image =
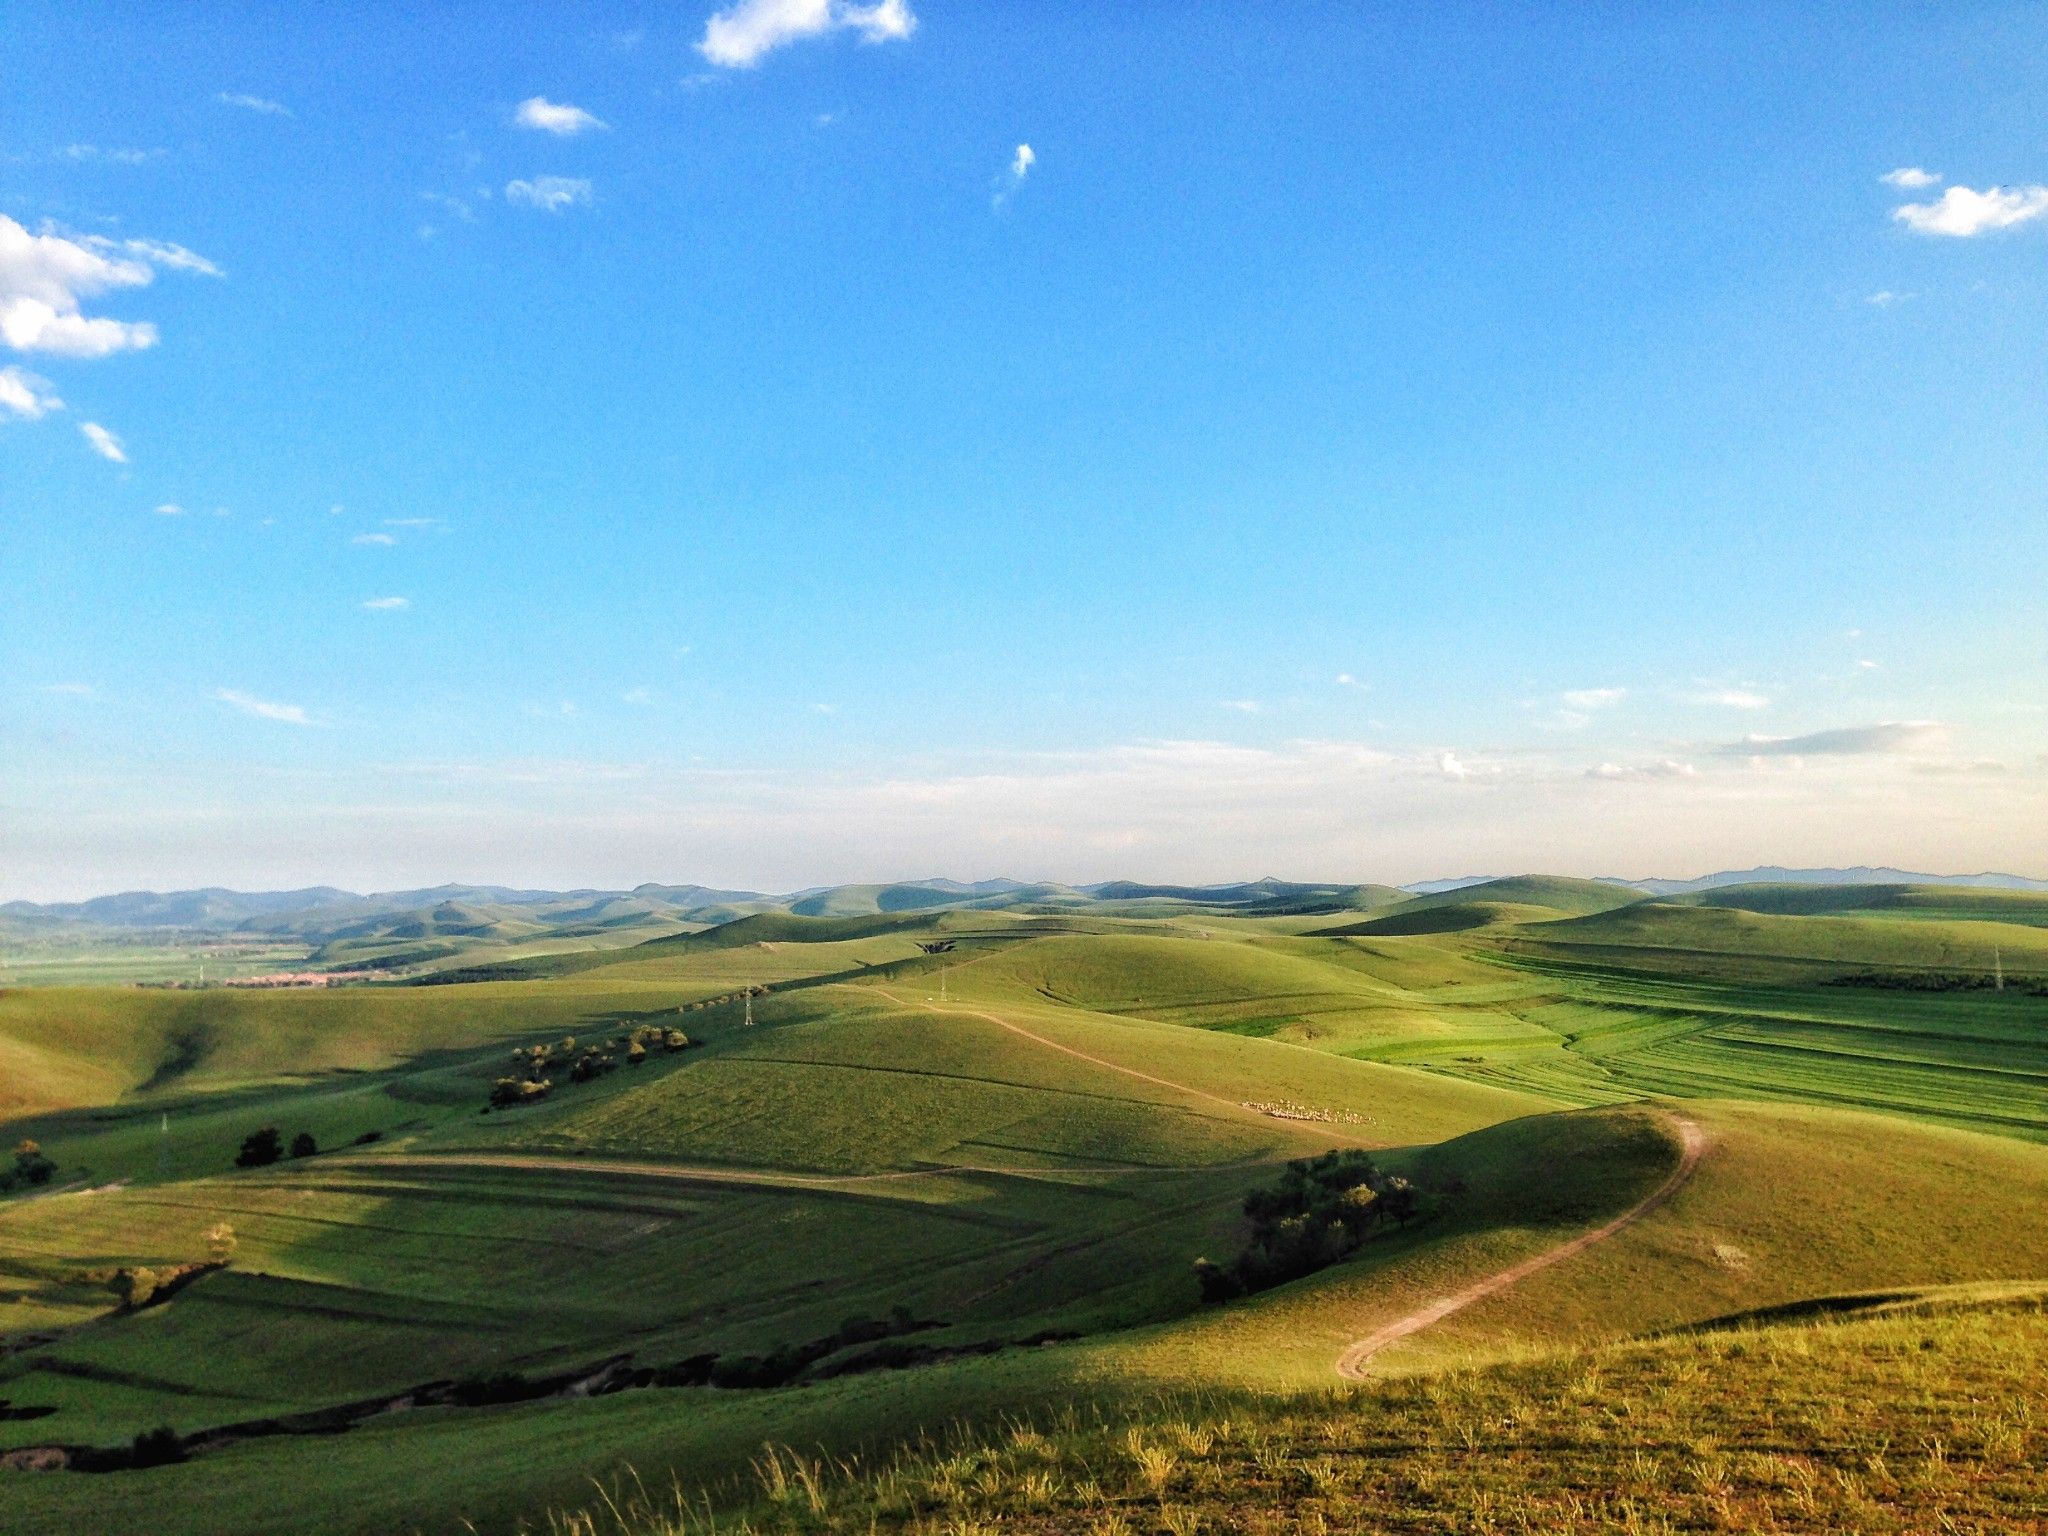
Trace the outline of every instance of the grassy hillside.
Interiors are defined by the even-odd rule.
[[[1830,1533],[1848,1530],[2005,1532],[2027,1528],[2043,1500],[2039,1466],[2048,1452],[2048,1313],[2035,1296],[1905,1310],[1854,1321],[1675,1337],[1424,1381],[1289,1398],[1189,1396],[1118,1409],[1076,1408],[841,1466],[791,1451],[763,1462],[744,1494],[746,1530],[1083,1532],[1540,1530],[1560,1533],[1713,1529]],[[668,1536],[710,1527],[702,1513],[626,1489],[624,1516],[600,1505],[572,1529]]]
[[[896,1446],[924,1429],[1089,1404],[1120,1420],[1195,1391],[1287,1415],[1286,1394],[1326,1385],[1352,1342],[1596,1233],[1601,1241],[1452,1310],[1373,1357],[1369,1369],[1400,1381],[1523,1380],[1443,1373],[1844,1296],[2048,1281],[2048,1001],[2019,990],[1888,990],[1839,980],[1990,928],[2022,955],[2043,930],[2021,921],[1782,913],[1659,902],[1582,915],[1454,893],[1420,915],[1486,906],[1510,916],[1468,929],[1328,933],[1327,914],[1230,911],[1145,895],[1148,915],[951,908],[832,917],[773,912],[603,955],[520,965],[522,980],[309,993],[55,989],[0,992],[5,1138],[34,1135],[59,1165],[51,1192],[0,1201],[0,1401],[0,1448],[114,1444],[166,1423],[181,1433],[394,1398],[432,1382],[567,1380],[600,1368],[727,1372],[728,1385],[642,1385],[604,1397],[384,1414],[334,1435],[246,1439],[146,1473],[0,1472],[0,1527],[34,1533],[148,1521],[161,1532],[509,1529],[622,1470],[721,1487],[725,1518],[760,1492],[749,1467],[766,1439],[843,1452]],[[1218,1307],[1201,1303],[1192,1264],[1243,1244],[1242,1200],[1291,1158],[1360,1145],[1423,1191],[1423,1218],[1306,1277]],[[483,1112],[513,1049],[571,1033],[587,1045],[651,1023],[702,1042],[554,1090],[531,1107]],[[106,1273],[196,1262],[216,1222],[235,1227],[235,1260],[148,1309],[117,1311]],[[240,1139],[265,1123],[314,1136],[318,1156],[235,1170]],[[1167,1478],[1168,1505],[1081,1501],[1072,1514],[1170,1525],[1195,1491]],[[1685,1121],[1705,1134],[1705,1154],[1667,1202],[1607,1232],[1678,1170]],[[1001,1511],[923,1507],[928,1525]],[[1407,1402],[1397,1381],[1367,1399]]]
[[[2048,930],[2025,923],[1948,918],[1903,922],[1869,917],[1803,916],[1711,906],[1684,906],[1654,902],[1544,926],[1537,938],[1545,945],[1600,949],[1647,950],[1804,961],[1826,966],[1991,971],[1995,950],[2009,970],[2048,975]]]
[[[1554,912],[1578,915],[1597,913],[1633,904],[1643,899],[1638,891],[1604,882],[1551,876],[1526,875],[1489,880],[1445,891],[1412,897],[1397,910],[1406,914],[1450,906],[1463,906],[1473,903],[1499,903],[1547,909]]]
[[[1839,885],[1754,884],[1723,887],[1686,896],[1663,898],[1668,904],[1739,908],[1759,912],[1795,915],[1865,915],[1886,917],[1960,919],[2048,926],[2048,892],[1921,884]]]

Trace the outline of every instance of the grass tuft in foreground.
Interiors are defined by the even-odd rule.
[[[719,1498],[614,1488],[590,1508],[550,1519],[559,1536],[749,1536],[864,1530],[955,1536],[984,1532],[1193,1533],[1726,1531],[2013,1532],[2048,1523],[2048,1310],[2039,1298],[1944,1313],[1911,1311],[1850,1322],[1683,1335],[1517,1364],[1277,1400],[1223,1395],[1157,1400],[1126,1412],[1077,1411],[929,1440],[880,1465],[815,1457],[784,1447],[764,1447],[751,1486]]]

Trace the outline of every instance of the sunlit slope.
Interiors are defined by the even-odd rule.
[[[1534,1101],[1510,1092],[1247,1038],[1090,1014],[984,987],[978,965],[948,971],[946,1002],[938,1001],[933,974],[806,989],[761,1000],[756,1029],[729,1034],[710,1058],[578,1114],[550,1107],[521,1124],[520,1144],[560,1152],[649,1155],[815,1171],[863,1173],[953,1165],[1058,1169],[1063,1166],[1193,1167],[1321,1149],[1332,1144],[1432,1138],[1527,1110]]]
[[[1555,1037],[1508,1012],[1505,1002],[1545,992],[1541,985],[1438,945],[1406,940],[1381,943],[1220,930],[1209,936],[1082,935],[1047,938],[964,960],[950,971],[954,985],[995,1000],[1054,1005],[1093,1014],[1142,1019],[1278,1040],[1360,1058],[1394,1060],[1485,1047],[1552,1045]]]
[[[0,997],[0,1117],[77,1105],[104,1103],[136,1091],[214,1087],[384,1067],[424,1051],[463,1047],[599,1016],[632,990],[590,984],[567,987],[494,985],[457,989],[384,987],[317,991],[167,990],[130,988],[13,989]]]
[[[1659,898],[1665,904],[1732,908],[1787,915],[1864,915],[1880,917],[1994,921],[2040,926],[2048,925],[2048,892],[1919,884],[1820,885],[1763,883],[1723,887],[1686,895]]]
[[[1553,876],[1523,875],[1490,880],[1411,898],[1395,910],[1409,914],[1447,906],[1463,906],[1475,903],[1498,903],[1541,908],[1564,914],[1585,915],[1626,906],[1643,900],[1640,893],[1630,888],[1599,881]]]
[[[1545,926],[1529,934],[1527,942],[1589,950],[1657,950],[1821,962],[1841,966],[1990,971],[1996,955],[2009,970],[2048,971],[2048,928],[1979,919],[1926,919],[1908,922],[1871,917],[1813,916],[1742,910],[1738,908],[1647,903]]]

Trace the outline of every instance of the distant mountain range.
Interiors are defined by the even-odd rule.
[[[940,877],[884,884],[817,887],[783,894],[682,884],[645,883],[630,890],[581,889],[558,891],[458,884],[368,894],[321,886],[282,891],[244,892],[221,888],[112,894],[70,903],[0,902],[0,921],[17,933],[84,928],[270,934],[322,941],[339,936],[409,938],[509,927],[579,928],[590,933],[648,922],[704,924],[777,909],[801,916],[845,916],[946,906],[1074,906],[1098,903],[1191,902],[1270,912],[1383,906],[1410,896],[1442,894],[1500,878],[1474,876],[1416,882],[1400,887],[1262,880],[1208,886],[1115,881],[1078,886],[997,878],[966,883]],[[1602,883],[1655,896],[1679,896],[1739,884],[1932,884],[2048,892],[2048,880],[2003,873],[1937,875],[1885,867],[1805,868],[1763,866],[1684,879],[1603,879]]]

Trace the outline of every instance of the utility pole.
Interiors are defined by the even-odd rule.
[[[2002,969],[2002,960],[1999,948],[1994,945],[1994,980],[1995,990],[2002,992],[2004,988]]]
[[[744,1014],[743,1023],[744,1027],[752,1027],[754,1023],[751,1002],[753,993],[751,985],[744,991]]]

